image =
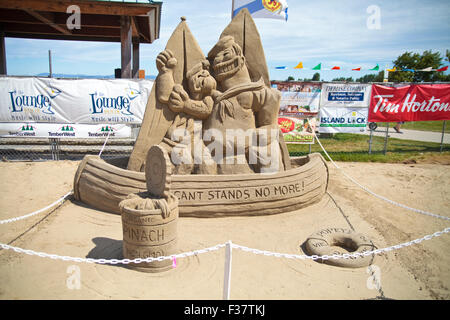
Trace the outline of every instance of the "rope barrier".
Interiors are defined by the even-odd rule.
[[[385,197],[377,194],[366,187],[362,185],[353,178],[343,171],[333,160],[323,146],[314,131],[314,135],[318,143],[325,154],[332,164],[348,179],[365,191],[375,197],[394,205],[414,212],[425,215],[449,221],[450,217],[443,216],[426,211],[418,209],[413,208],[400,203],[396,202]]]
[[[2,220],[0,220],[0,224],[4,224],[14,222],[25,219],[38,214],[47,210],[66,200],[73,192],[73,190],[72,190],[66,194],[62,197],[58,199],[58,200],[47,206],[41,209],[25,215],[13,218]]]
[[[62,256],[40,252],[36,252],[32,250],[28,250],[6,244],[0,243],[0,248],[7,250],[12,250],[18,253],[23,253],[29,255],[58,260],[77,262],[104,264],[110,264],[114,265],[119,264],[126,264],[133,263],[137,264],[142,263],[148,263],[156,261],[160,261],[177,258],[183,258],[191,256],[215,251],[228,246],[246,252],[250,252],[257,255],[271,256],[281,258],[308,260],[348,259],[355,258],[388,252],[406,247],[426,241],[450,232],[450,227],[445,229],[417,239],[388,247],[369,251],[318,256],[316,255],[303,255],[279,253],[251,248],[232,243],[231,241],[211,247],[203,249],[167,256],[130,259],[103,259],[83,258],[66,256]]]
[[[69,196],[73,193],[73,189],[56,201],[46,207],[28,214],[22,216],[9,219],[1,220],[0,221],[0,225],[9,223],[14,222],[25,219],[38,214],[47,210],[58,204],[63,201]],[[98,155],[100,157],[105,147],[111,132],[112,131],[109,131],[104,143]]]

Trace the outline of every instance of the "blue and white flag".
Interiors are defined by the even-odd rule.
[[[267,0],[233,0],[233,17],[241,10],[245,8],[248,9],[253,18],[263,18],[282,19],[287,21],[288,17],[288,6],[286,0],[279,0],[275,1]]]

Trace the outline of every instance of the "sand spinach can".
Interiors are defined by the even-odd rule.
[[[176,253],[177,227],[177,222],[179,214],[177,197],[172,194],[167,198],[161,198],[157,199],[135,194],[120,202],[119,207],[121,212],[123,233],[123,254],[124,258],[129,259],[168,256]],[[172,260],[168,259],[162,261],[158,261],[138,263],[130,263],[128,266],[133,269],[146,272],[160,272],[172,268]]]

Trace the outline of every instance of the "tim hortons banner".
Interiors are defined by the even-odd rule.
[[[369,122],[388,122],[411,121],[423,121],[450,120],[450,85],[446,84],[433,84],[431,85],[409,85],[397,87],[390,87],[379,85],[373,85],[371,101],[369,111]]]
[[[138,124],[142,122],[148,98],[153,85],[153,81],[147,80],[116,79],[107,80],[95,79],[83,79],[77,80],[45,78],[24,78],[2,77],[0,81],[0,122],[29,122],[95,124]]]
[[[100,139],[104,139],[109,135],[110,138],[127,138],[131,137],[131,128],[124,124],[117,124],[113,125],[105,124],[92,125],[86,124],[63,124],[41,123],[0,123],[0,137],[40,138],[77,139],[77,138],[86,139],[90,139],[95,138]]]
[[[368,108],[370,101],[371,89],[372,85],[368,84],[340,84],[326,83],[328,84],[323,84],[321,94],[320,107],[363,107]]]

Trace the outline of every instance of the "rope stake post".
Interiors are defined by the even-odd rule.
[[[446,124],[446,120],[443,121],[443,126],[441,140],[440,151],[442,154],[443,148],[444,139]]]
[[[373,135],[373,131],[375,130],[370,129],[369,144],[369,149],[368,153],[371,154],[372,152],[372,147]]]
[[[223,300],[229,300],[230,298],[230,293],[231,275],[232,255],[232,242],[231,240],[226,243],[225,255],[224,280],[223,296]]]
[[[388,132],[389,134],[389,122],[387,122],[386,125],[386,133],[385,137],[384,146],[383,154],[386,155],[387,151],[388,137],[389,137]]]

